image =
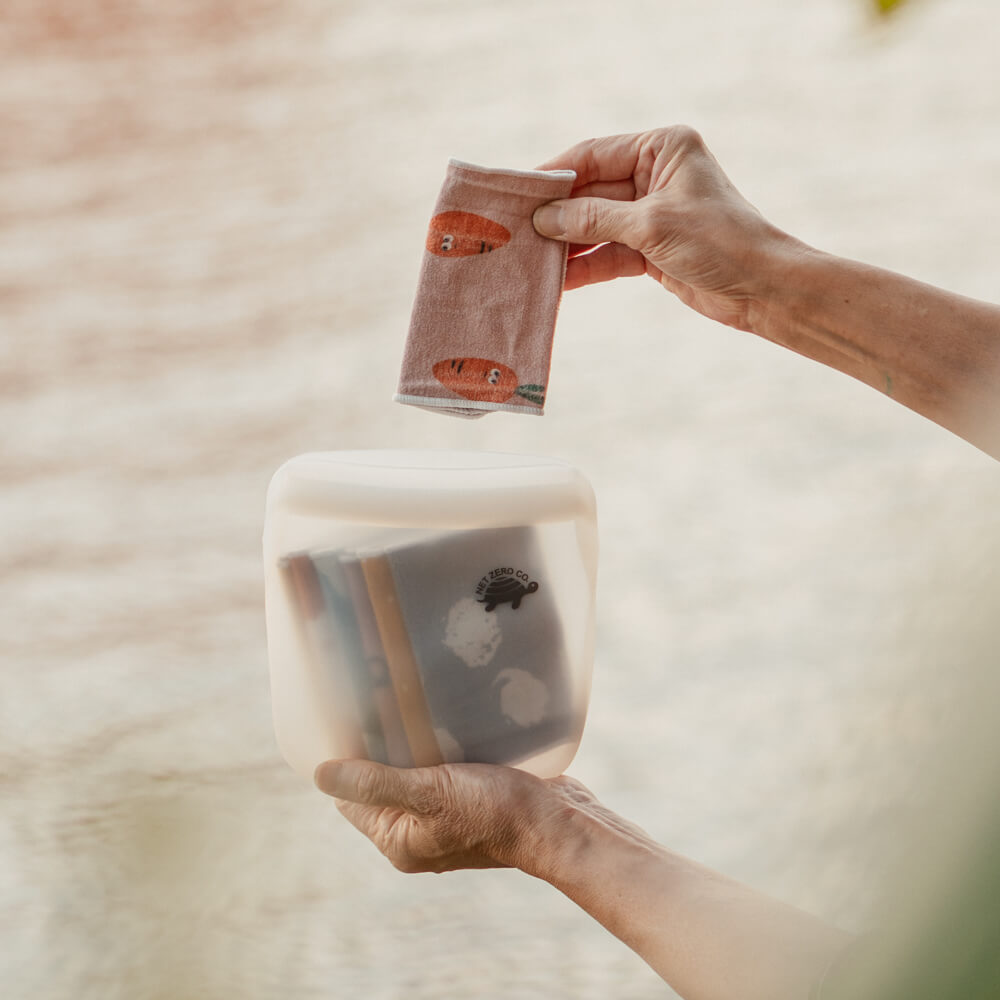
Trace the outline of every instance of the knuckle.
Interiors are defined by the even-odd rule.
[[[697,130],[687,124],[681,124],[672,127],[669,131],[673,145],[680,150],[692,151],[704,149],[705,145],[703,138]]]
[[[579,227],[582,235],[586,238],[592,237],[596,239],[604,221],[604,213],[600,203],[591,199],[583,199],[579,205]]]
[[[593,794],[583,783],[576,779],[564,775],[554,780],[553,784],[558,790],[569,802],[578,803],[590,802],[593,798]]]
[[[552,785],[569,791],[579,791],[588,792],[587,788],[582,782],[575,778],[565,774],[563,774],[551,780]]]
[[[378,802],[382,796],[385,783],[380,772],[375,767],[366,767],[358,774],[356,787],[359,801],[365,803]]]

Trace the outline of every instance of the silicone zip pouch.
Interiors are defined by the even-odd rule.
[[[399,767],[467,761],[510,764],[547,778],[563,772],[579,748],[588,704],[592,669],[597,551],[595,496],[580,471],[556,459],[493,453],[445,451],[346,451],[301,455],[276,471],[267,494],[264,535],[265,605],[274,721],[279,747],[290,766],[307,778],[326,758],[363,757]]]

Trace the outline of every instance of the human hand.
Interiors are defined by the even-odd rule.
[[[314,773],[318,788],[338,800],[338,809],[400,870],[406,872],[439,872],[469,868],[516,867],[542,878],[546,839],[561,824],[565,824],[578,805],[596,800],[579,782],[567,777],[543,780],[514,768],[482,764],[448,764],[425,768],[399,769],[363,760],[345,760],[322,763]]]
[[[544,780],[512,768],[480,764],[451,764],[401,770],[362,759],[321,763],[314,774],[318,788],[337,799],[339,810],[403,872],[442,872],[462,868],[515,867],[550,882],[646,960],[681,996],[710,998],[729,996],[736,981],[748,997],[804,996],[847,939],[842,933],[656,844],[645,832],[603,807],[582,784],[566,776]]]
[[[684,125],[647,132],[584,141],[544,164],[542,169],[573,169],[578,175],[572,197],[549,203],[535,211],[534,224],[539,234],[571,243],[565,286],[566,290],[618,277],[648,274],[690,306],[710,318],[744,330],[754,330],[756,312],[780,278],[774,272],[784,253],[797,253],[807,248],[767,222],[730,182],[698,133]]]

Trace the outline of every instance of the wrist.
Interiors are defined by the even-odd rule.
[[[620,865],[633,855],[643,855],[662,850],[645,832],[604,807],[579,783],[565,777],[544,783],[544,792],[519,841],[515,865],[526,873],[549,883],[575,898],[574,888],[582,891],[592,879],[600,880],[602,871],[614,857]]]
[[[794,328],[804,298],[810,295],[811,274],[819,261],[829,256],[779,230],[773,230],[768,238],[757,242],[751,252],[748,273],[757,276],[747,311],[748,331],[770,341],[787,346],[789,341],[795,337]]]
[[[560,872],[586,851],[586,844],[589,838],[584,816],[577,805],[566,800],[547,783],[545,793],[520,837],[515,865],[527,874],[555,885]]]

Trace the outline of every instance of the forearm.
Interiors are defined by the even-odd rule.
[[[552,821],[557,830],[540,835],[524,869],[551,883],[635,951],[686,1000],[804,1000],[831,960],[851,940],[848,935],[807,914],[772,899],[661,847],[640,831],[606,811],[568,806]]]
[[[960,436],[995,457],[1000,458],[1000,307],[953,294],[892,272],[814,251],[799,244],[785,247],[770,272],[772,285],[755,310],[752,329],[763,337],[851,375]]]

